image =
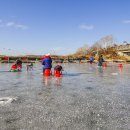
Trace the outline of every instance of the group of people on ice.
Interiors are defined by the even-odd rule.
[[[19,59],[17,59],[15,65],[14,63],[11,67],[11,70],[9,71],[18,72],[16,71],[21,71],[22,69],[22,61]]]
[[[42,59],[43,70],[43,74],[48,75],[48,76],[52,74],[51,70],[52,68],[52,59],[49,53],[45,55]],[[16,72],[23,70],[22,69],[22,63],[21,59],[17,59],[16,62],[17,63],[15,63],[11,66],[11,70],[9,71]],[[54,74],[58,76],[61,76],[62,74],[62,70],[63,70],[62,66],[58,64],[58,66],[57,64],[54,68]],[[27,66],[27,72],[29,69],[33,69],[33,63],[31,63],[27,64],[26,68]]]
[[[103,56],[104,55],[100,55],[98,59],[98,66],[102,66],[104,61]],[[95,60],[93,56],[92,55],[89,59],[90,64],[92,64],[94,61]]]
[[[51,75],[53,73],[51,72],[52,66],[52,59],[49,53],[45,55],[42,59],[43,70],[43,74],[47,75]],[[11,66],[11,71],[15,71],[13,72],[17,71],[21,71],[22,67],[22,62],[19,58],[18,60],[17,58],[16,63]],[[62,66],[58,64],[58,66],[57,64],[54,68],[54,74],[58,74],[58,72],[60,76],[62,74],[62,70],[63,70]],[[98,66],[102,66],[104,61],[103,57],[101,54],[98,59]],[[32,70],[33,67],[33,63],[29,63],[31,64],[27,64],[27,71],[31,68]],[[93,56],[92,55],[89,59],[90,64],[92,64],[94,61],[95,60]]]
[[[42,60],[43,70],[43,74],[47,76],[51,75],[52,74],[51,70],[52,66],[52,60],[49,53],[45,55],[45,58],[44,56]],[[61,65],[56,65],[54,68],[54,75],[60,77],[62,75],[62,71],[63,69]]]

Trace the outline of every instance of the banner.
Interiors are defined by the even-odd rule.
[[[4,57],[4,60],[8,61],[9,59],[9,57]]]
[[[27,57],[23,57],[20,59],[24,60],[27,60]]]

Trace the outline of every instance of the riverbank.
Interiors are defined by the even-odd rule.
[[[105,59],[105,62],[109,62],[107,63],[111,62],[122,63],[130,63],[130,60],[126,60],[116,59],[112,60],[114,59]],[[67,61],[69,60],[64,60],[63,63],[87,63],[90,61],[88,60],[79,60],[81,61],[77,60],[71,60]],[[24,63],[37,63],[42,61],[40,60],[25,60],[27,61],[23,60],[21,61]],[[5,60],[1,60],[0,63],[15,63],[15,60],[11,60],[9,61]],[[61,61],[59,60],[53,60],[54,63],[61,63]],[[96,60],[93,62],[97,63],[99,61]]]

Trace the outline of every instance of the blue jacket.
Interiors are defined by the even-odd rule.
[[[50,56],[45,56],[43,60],[42,61],[42,65],[44,65],[44,68],[49,68],[47,69],[52,68],[52,60]]]
[[[93,62],[95,59],[92,57],[90,57],[89,60]]]

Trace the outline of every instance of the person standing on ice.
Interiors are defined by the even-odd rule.
[[[50,53],[49,53],[47,54],[46,54],[42,60],[43,70],[43,74],[45,70],[46,69],[50,69],[51,71],[52,65],[52,59],[50,55]]]

